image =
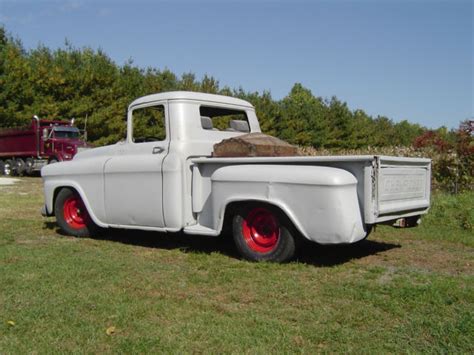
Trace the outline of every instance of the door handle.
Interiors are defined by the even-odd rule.
[[[164,150],[164,148],[158,147],[153,147],[152,153],[155,154],[159,154],[163,152]]]

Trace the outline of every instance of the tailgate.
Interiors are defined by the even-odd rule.
[[[430,203],[431,171],[431,160],[422,158],[403,158],[379,156],[377,158],[375,170],[375,180],[376,184],[375,189],[375,209],[376,215],[375,222],[380,222],[410,216],[423,214],[428,211]]]

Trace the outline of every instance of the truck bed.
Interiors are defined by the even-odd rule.
[[[431,160],[423,158],[411,158],[370,155],[363,155],[359,156],[331,156],[279,157],[210,158],[201,158],[191,159],[196,166],[211,164],[216,164],[224,166],[232,164],[263,164],[328,166],[347,170],[355,176],[358,182],[357,190],[359,203],[366,224],[374,224],[394,220],[400,218],[424,214],[428,211],[430,200]]]
[[[17,129],[6,129],[0,130],[0,157],[7,157],[35,155],[37,154],[37,136],[34,130],[30,128],[21,128]]]

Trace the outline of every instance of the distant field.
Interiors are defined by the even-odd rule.
[[[419,228],[411,229],[377,228],[365,242],[351,246],[326,247],[311,245],[301,252],[298,260],[287,264],[251,263],[239,260],[228,238],[206,238],[181,235],[112,230],[100,239],[80,239],[63,236],[57,232],[54,218],[43,219],[38,213],[43,201],[40,178],[23,178],[13,186],[0,185],[0,354],[67,352],[107,353],[163,352],[258,353],[303,352],[419,352],[474,353],[474,192],[456,196],[435,193],[432,210]]]

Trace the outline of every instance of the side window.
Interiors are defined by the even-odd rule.
[[[153,106],[135,109],[132,113],[133,133],[132,138],[135,143],[162,141],[166,139],[165,118],[165,111],[163,105],[156,105],[158,106]]]
[[[202,128],[206,130],[228,131],[235,132],[250,132],[250,130],[247,116],[245,111],[236,110],[209,106],[201,106],[200,108],[201,122]]]

